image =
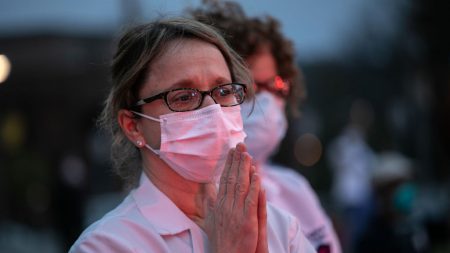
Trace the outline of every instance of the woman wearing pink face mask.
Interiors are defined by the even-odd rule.
[[[100,122],[111,132],[113,140],[112,155],[117,172],[134,188],[121,204],[85,230],[69,251],[72,252],[270,252],[315,252],[303,235],[296,219],[272,206],[266,206],[266,197],[260,179],[242,142],[245,138],[239,106],[252,95],[252,87],[246,85],[250,79],[241,59],[228,46],[217,32],[207,25],[188,19],[168,19],[133,27],[121,37],[112,65],[113,86],[106,101]]]
[[[189,11],[198,20],[214,26],[225,35],[226,39],[237,52],[244,57],[253,77],[256,91],[256,104],[245,103],[241,105],[245,131],[247,135],[245,142],[262,178],[262,184],[266,191],[268,201],[294,215],[301,223],[303,232],[317,250],[319,252],[326,252],[341,253],[341,247],[333,227],[322,207],[315,193],[305,178],[292,170],[281,166],[270,163],[269,158],[276,150],[281,141],[284,137],[287,129],[286,107],[294,116],[297,112],[298,103],[304,96],[304,88],[300,78],[299,70],[294,61],[294,50],[291,43],[281,34],[278,22],[271,17],[259,18],[249,18],[238,4],[231,2],[224,2],[220,3],[207,1],[207,7]]]

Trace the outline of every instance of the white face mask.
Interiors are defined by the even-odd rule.
[[[228,152],[240,142],[243,142],[246,135],[243,130],[242,119],[240,113],[240,106],[226,107],[222,107],[217,104],[196,110],[184,112],[177,112],[161,115],[159,119],[135,112],[132,112],[147,119],[160,122],[161,130],[161,145],[160,150],[156,150],[146,144],[145,146],[155,153],[180,175],[189,180],[201,183],[214,182],[222,173]]]
[[[244,124],[244,129],[247,136],[245,143],[247,146],[249,152],[257,162],[264,163],[277,148],[287,131],[287,120],[285,114],[285,103],[283,99],[267,91],[264,90],[256,95],[256,102],[252,113],[252,103],[245,103],[241,105],[242,109],[241,111]]]

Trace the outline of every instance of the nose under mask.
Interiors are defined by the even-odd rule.
[[[156,154],[180,175],[189,180],[201,183],[213,182],[221,175],[229,150],[240,142],[243,142],[245,137],[242,120],[240,113],[240,106],[226,107],[222,107],[218,104],[214,104],[197,110],[185,112],[177,112],[161,115],[159,119],[137,112],[132,112],[142,117],[149,120],[160,122],[161,132],[161,146],[159,150],[146,145],[147,148]]]

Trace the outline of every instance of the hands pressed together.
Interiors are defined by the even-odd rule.
[[[266,200],[265,192],[261,186],[261,177],[256,173],[256,169],[252,162],[252,158],[246,151],[246,146],[240,142],[236,147],[230,150],[220,182],[219,190],[216,201],[209,203],[206,213],[205,228],[211,243],[212,252],[218,253],[223,252],[249,252],[268,253],[267,232],[267,223]]]

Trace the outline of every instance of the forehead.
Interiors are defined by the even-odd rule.
[[[246,62],[247,60],[248,64],[252,66],[257,65],[262,65],[266,64],[275,65],[275,59],[271,51],[267,50],[261,50],[252,55],[248,57],[247,56]]]
[[[230,70],[221,51],[213,44],[197,39],[179,39],[169,42],[164,51],[160,56],[151,63],[148,70],[149,74],[146,83],[151,83],[154,89],[159,90],[163,90],[182,80],[190,80],[199,83],[207,83],[216,78],[224,78],[231,82]]]
[[[277,73],[277,67],[276,62],[271,52],[267,51],[263,51],[249,57],[246,59],[249,67],[252,73],[253,77],[255,81],[264,81],[275,76]]]

